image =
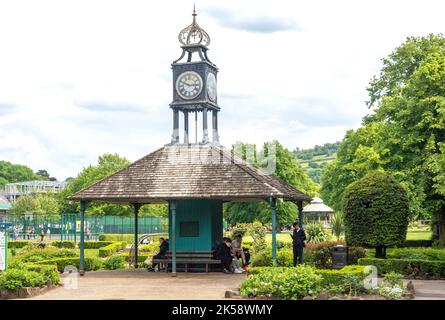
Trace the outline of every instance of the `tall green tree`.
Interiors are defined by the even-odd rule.
[[[277,141],[273,141],[264,144],[260,153],[256,151],[256,145],[239,144],[231,149],[239,150],[239,155],[245,159],[250,160],[258,167],[272,169],[272,174],[299,190],[309,195],[314,196],[318,194],[318,187],[298,165],[292,152],[285,148]],[[244,203],[234,202],[225,204],[224,209],[224,215],[229,224],[233,224],[247,222],[252,222],[257,220],[264,224],[271,223],[271,216],[270,205],[265,201],[260,202]],[[298,214],[298,209],[294,203],[277,201],[277,225],[291,224],[296,221]]]
[[[407,192],[409,198],[411,218],[432,217],[434,222],[434,233],[436,238],[445,241],[445,91],[445,38],[441,35],[429,35],[425,37],[410,37],[383,60],[383,66],[380,74],[372,79],[368,88],[370,99],[366,104],[375,111],[363,119],[363,128],[348,132],[340,147],[337,161],[325,168],[322,179],[321,195],[329,205],[337,209],[345,189],[350,183],[356,181],[365,173],[376,169],[391,173]],[[367,132],[372,133],[360,135]]]
[[[26,181],[35,180],[42,180],[42,178],[34,173],[32,169],[24,165],[17,164],[13,164],[7,161],[0,161],[0,187],[2,187],[6,184],[9,183]]]
[[[99,156],[97,165],[91,165],[85,168],[74,178],[69,179],[67,187],[59,194],[59,202],[61,207],[61,211],[66,213],[79,211],[79,203],[67,200],[68,197],[100,180],[126,167],[130,164],[129,160],[116,154],[106,154]],[[90,203],[87,209],[87,215],[113,215],[132,216],[134,213],[133,208],[129,205],[118,205],[102,203]],[[146,216],[150,215],[155,216],[165,216],[168,214],[166,205],[145,205],[141,207],[139,214],[141,216]]]

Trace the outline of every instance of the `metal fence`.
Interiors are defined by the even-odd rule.
[[[7,216],[0,219],[0,230],[7,230],[10,240],[32,240],[42,238],[52,240],[70,240],[79,241],[80,237],[80,216],[75,213],[66,213],[59,216],[26,215],[21,217],[13,216]],[[125,234],[134,232],[134,217],[110,216],[85,216],[85,236],[86,240],[97,240],[100,234],[106,233]],[[138,229],[140,234],[167,232],[168,226],[168,222],[167,218],[148,216],[138,218]]]

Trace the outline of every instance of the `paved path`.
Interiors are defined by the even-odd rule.
[[[415,293],[415,300],[445,300],[445,280],[412,280],[414,285]]]
[[[172,277],[170,273],[158,272],[154,273],[150,273],[143,269],[138,270],[125,270],[103,271],[88,272],[82,277],[77,278],[77,289],[68,289],[62,286],[54,289],[42,295],[31,298],[36,300],[43,299],[69,300],[90,299],[96,300],[111,299],[162,299],[169,300],[173,299],[188,300],[213,299],[223,299],[226,290],[231,289],[238,288],[246,275],[217,273],[213,272],[209,273],[178,273],[176,277]],[[63,278],[61,282],[69,283],[68,278]]]

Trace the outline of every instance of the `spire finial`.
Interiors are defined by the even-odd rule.
[[[200,44],[206,46],[210,45],[210,38],[208,34],[197,24],[196,19],[197,15],[195,5],[194,5],[192,14],[193,18],[192,24],[187,27],[181,31],[178,37],[181,44],[186,46],[191,45],[195,45]]]

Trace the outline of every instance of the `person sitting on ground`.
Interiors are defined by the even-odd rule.
[[[222,243],[218,245],[216,252],[216,259],[221,260],[222,267],[224,273],[231,273],[231,267],[233,259],[232,253],[231,250],[231,245],[232,241],[229,237],[224,237]]]
[[[243,267],[247,264],[247,262],[244,251],[242,247],[242,235],[240,234],[238,234],[235,239],[232,243],[231,246],[232,252],[236,258],[237,258],[241,257],[242,261]]]
[[[159,238],[160,246],[160,251],[153,256],[153,259],[165,259],[166,257],[167,252],[169,249],[168,240],[162,237]],[[157,263],[152,263],[152,266],[147,269],[147,271],[152,272],[154,272],[157,265]]]

